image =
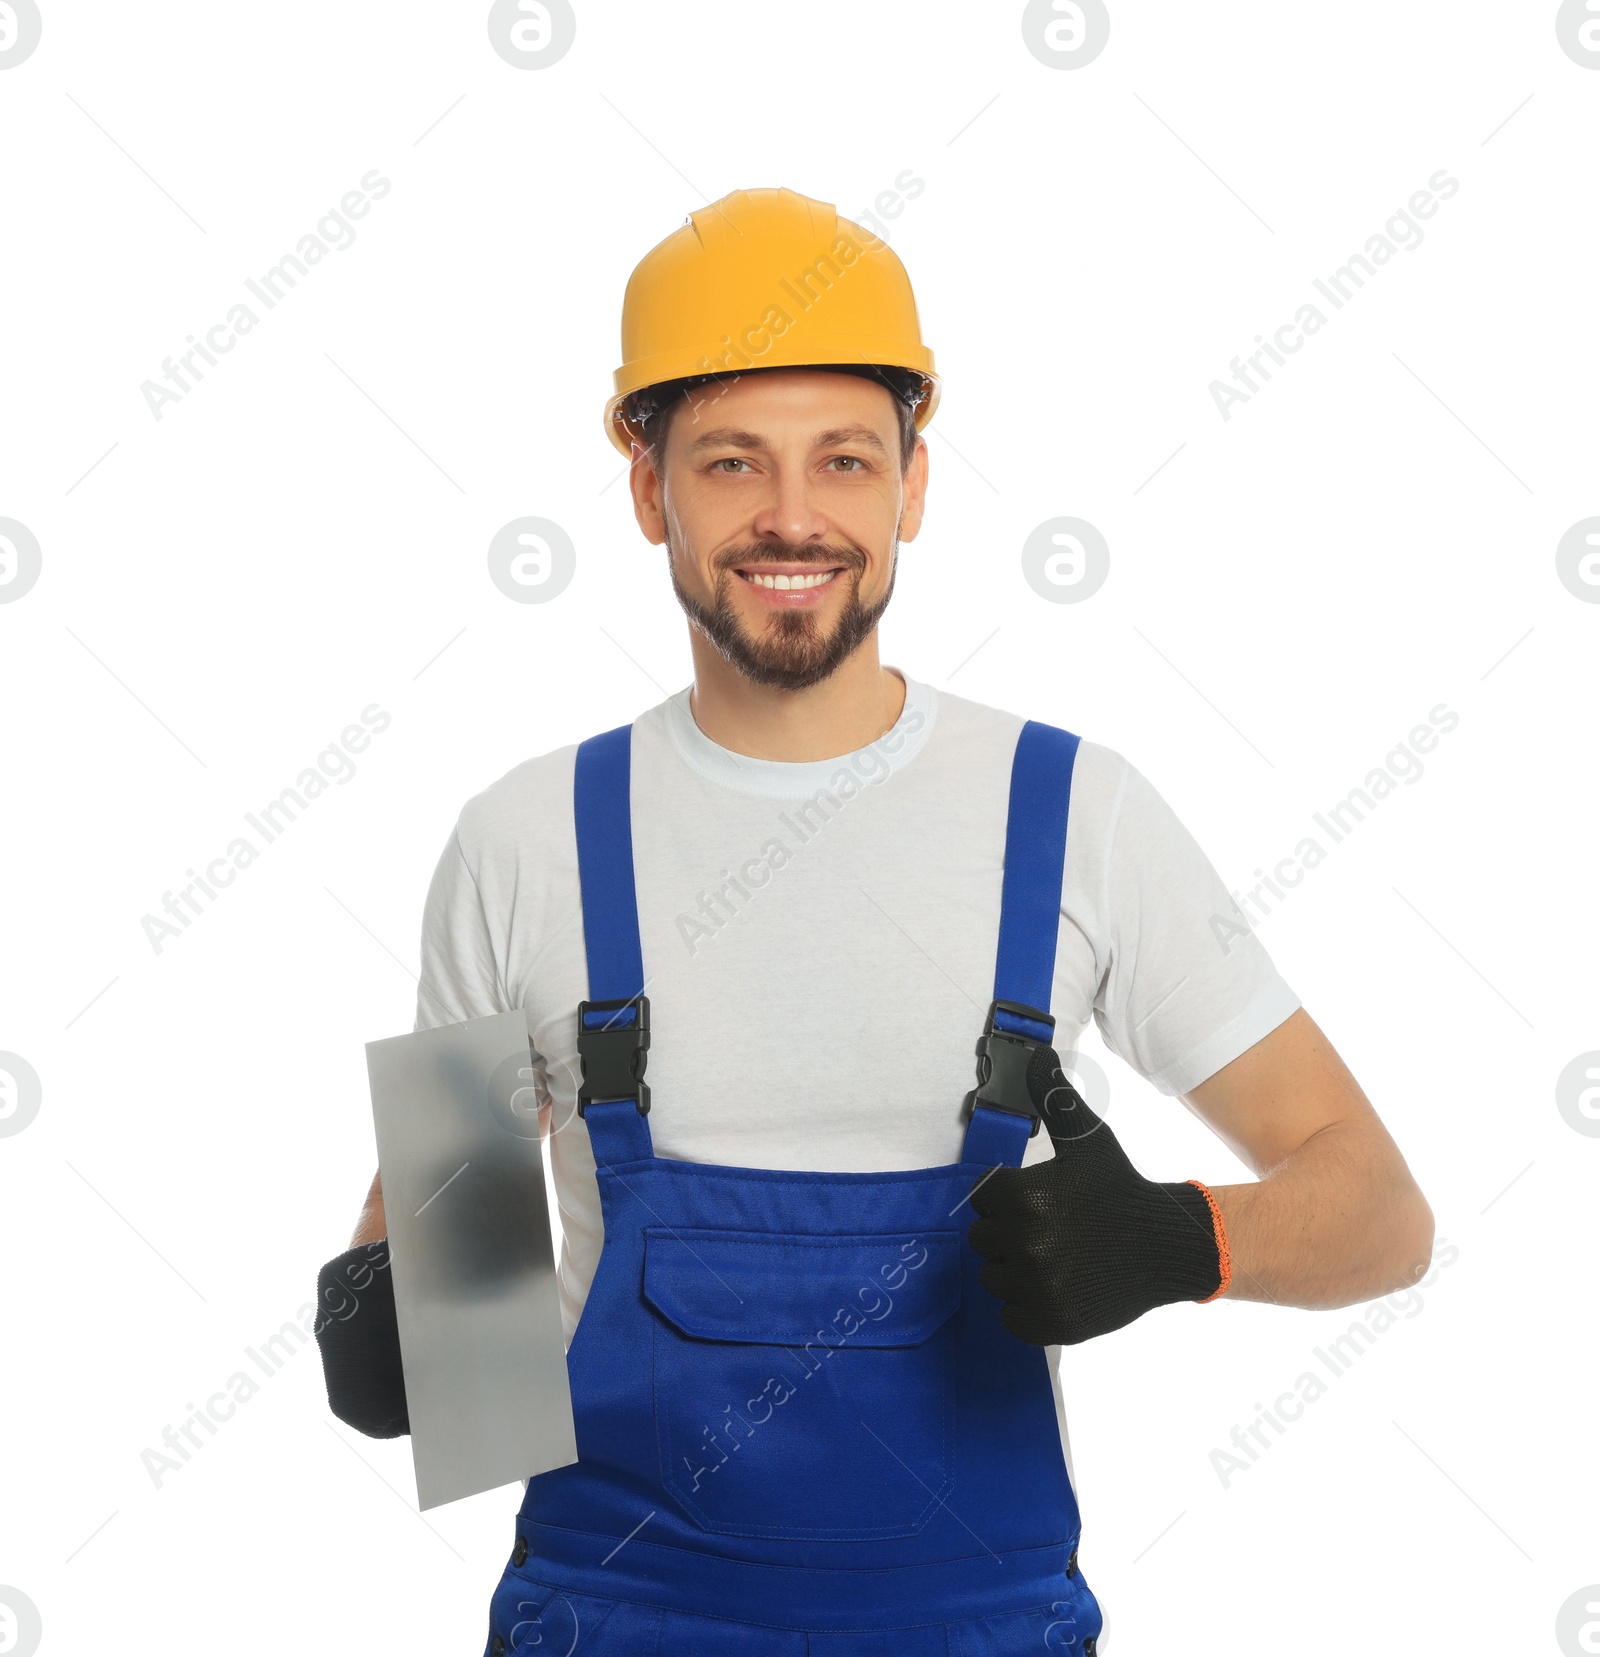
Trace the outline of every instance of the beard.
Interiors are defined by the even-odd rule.
[[[669,571],[676,597],[693,625],[698,627],[728,663],[755,684],[791,691],[803,690],[828,678],[874,629],[892,597],[898,549],[896,541],[885,592],[873,605],[862,604],[859,587],[868,561],[856,546],[814,547],[801,551],[770,540],[730,549],[715,560],[715,602],[709,608],[685,590],[678,580],[675,558],[669,546]],[[797,562],[844,566],[832,581],[849,583],[841,610],[830,626],[812,612],[773,611],[759,632],[752,633],[738,615],[733,598],[736,583],[743,581],[734,565],[753,566],[765,562]]]

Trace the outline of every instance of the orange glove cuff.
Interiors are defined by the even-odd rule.
[[[1220,1282],[1217,1289],[1197,1303],[1204,1304],[1221,1296],[1227,1291],[1231,1282],[1231,1256],[1225,1223],[1221,1210],[1209,1188],[1200,1181],[1192,1179],[1186,1182],[1196,1187],[1204,1196],[1213,1219],[1219,1258]]]

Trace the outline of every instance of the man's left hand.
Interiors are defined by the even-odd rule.
[[[1230,1277],[1226,1231],[1210,1191],[1198,1182],[1155,1183],[1139,1175],[1109,1127],[1094,1113],[1063,1074],[1055,1050],[1041,1045],[1032,1057],[1027,1076],[1029,1092],[1055,1147],[1052,1159],[1023,1168],[996,1168],[977,1182],[969,1198],[980,1217],[967,1230],[972,1248],[987,1261],[981,1272],[982,1285],[1004,1302],[1000,1319],[1012,1334],[1035,1345],[1075,1344],[1123,1327],[1156,1306],[1184,1300],[1208,1301],[1225,1291]]]

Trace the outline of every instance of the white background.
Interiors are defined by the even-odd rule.
[[[944,382],[926,530],[903,554],[884,658],[954,692],[1068,726],[1122,751],[1152,779],[1241,892],[1443,702],[1460,726],[1258,929],[1389,1125],[1460,1257],[1258,1462],[1223,1486],[1210,1458],[1357,1316],[1238,1304],[1153,1315],[1064,1359],[1088,1574],[1121,1653],[1555,1652],[1558,1607],[1599,1575],[1594,1421],[1597,1140],[1562,1119],[1556,1077],[1600,1041],[1595,964],[1595,607],[1557,581],[1556,542],[1599,507],[1593,177],[1600,81],[1559,49],[1553,3],[1314,7],[1117,0],[1104,55],[1064,73],[1027,52],[1017,3],[581,4],[571,54],[533,73],[491,51],[482,7],[43,4],[42,44],[0,80],[0,514],[25,523],[44,549],[38,585],[0,612],[0,1042],[41,1076],[39,1117],[0,1145],[0,1578],[37,1602],[46,1652],[478,1652],[518,1489],[417,1515],[406,1441],[368,1442],[331,1421],[309,1345],[158,1488],[140,1456],[310,1300],[318,1264],[344,1247],[374,1161],[362,1043],[411,1028],[420,907],[461,802],[522,759],[624,721],[688,679],[687,639],[657,554],[639,539],[601,422],[628,270],[690,211],[736,187],[784,184],[857,213],[908,170],[925,186],[886,228],[911,272]],[[373,702],[393,717],[358,765],[159,955],[140,924]],[[333,254],[157,422],[139,390],[374,167],[393,187]],[[1443,167],[1460,190],[1260,393],[1223,420],[1208,391]],[[1247,1178],[1220,1141],[1106,1055],[1118,1134],[1152,1177]],[[555,603],[513,604],[487,578],[489,537],[524,513],[555,519],[577,544],[577,578]],[[1092,521],[1111,546],[1110,579],[1085,603],[1046,603],[1021,578],[1026,534],[1063,513]]]

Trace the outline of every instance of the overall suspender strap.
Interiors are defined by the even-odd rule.
[[[1079,740],[1075,734],[1030,720],[1019,735],[1012,768],[994,997],[1049,1011],[1057,944],[1072,776]],[[995,1020],[1000,1027],[1041,1040],[1051,1040],[1053,1027],[1000,1011]]]
[[[647,1120],[649,1092],[642,1079],[648,1032],[631,829],[631,724],[582,741],[577,750],[574,779],[574,811],[589,995],[580,1008],[579,1048],[584,1062],[579,1111],[587,1123],[597,1166],[649,1158],[653,1153]]]
[[[580,743],[575,764],[574,805],[590,1000],[620,999],[642,994],[644,976],[638,924],[631,829],[630,770],[632,725],[626,725]]]
[[[1018,737],[1011,775],[991,1029],[996,1033],[1050,1043],[1054,1025],[1007,1008],[1008,1002],[1048,1014],[1058,935],[1073,768],[1079,744],[1077,735],[1037,721],[1026,721]],[[963,1163],[1019,1165],[1035,1120],[974,1099],[962,1152]]]

